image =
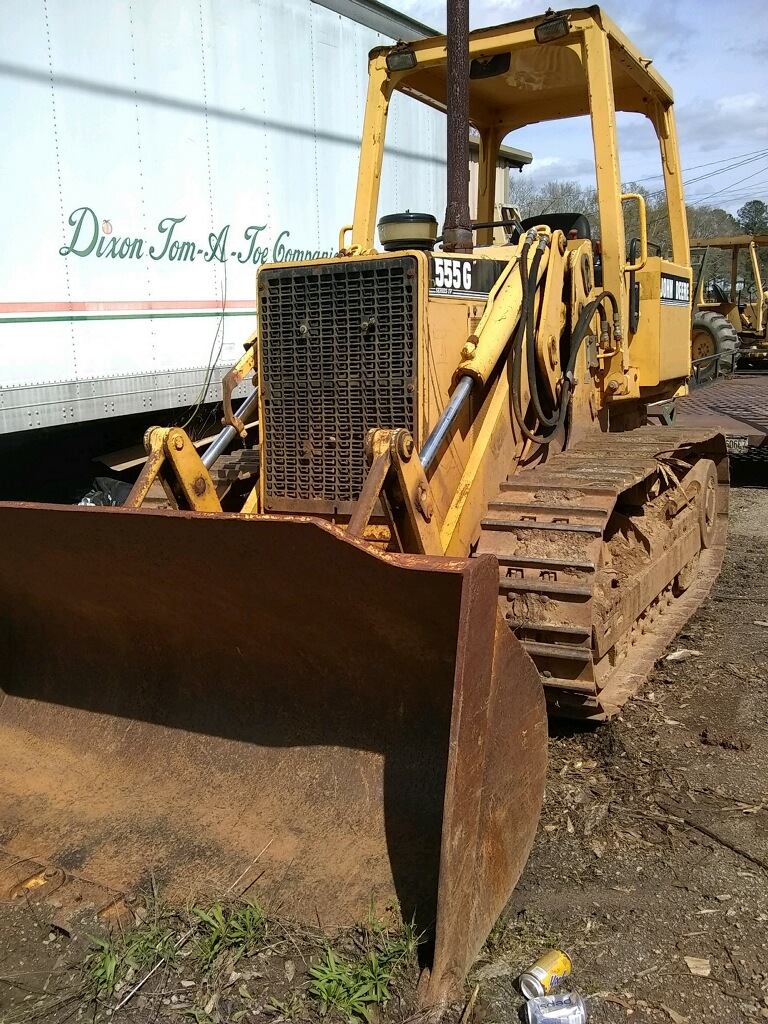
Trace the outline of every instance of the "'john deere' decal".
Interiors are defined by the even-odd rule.
[[[686,306],[690,304],[690,283],[687,279],[669,274],[661,273],[661,290],[660,297],[663,304]]]

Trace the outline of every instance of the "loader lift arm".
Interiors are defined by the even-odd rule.
[[[186,432],[180,427],[162,428],[153,426],[145,434],[144,442],[147,453],[147,460],[123,507],[137,509],[143,505],[154,482],[159,480],[173,508],[210,513],[222,512],[222,508],[209,473]]]

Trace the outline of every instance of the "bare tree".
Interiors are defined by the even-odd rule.
[[[523,218],[563,212],[583,213],[589,220],[594,240],[600,237],[599,213],[596,190],[572,180],[555,180],[539,186],[523,176],[516,177],[510,181],[510,201],[520,209]],[[733,235],[745,230],[747,221],[741,216],[753,218],[748,223],[757,225],[756,230],[768,230],[768,222],[760,229],[760,216],[768,217],[768,207],[756,199],[738,211],[739,220],[724,209],[711,206],[687,205],[689,235],[694,238],[708,238]],[[626,191],[641,194],[646,201],[648,240],[666,257],[670,252],[670,231],[666,199],[663,192],[650,192],[641,184],[627,181],[623,186]],[[635,237],[639,237],[639,220],[637,203],[626,202],[624,206],[624,220],[627,245]],[[730,270],[726,268],[727,257],[713,254],[712,271],[717,277],[730,275]]]

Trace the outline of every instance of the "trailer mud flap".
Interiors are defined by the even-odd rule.
[[[0,504],[0,657],[4,696],[0,712],[0,843],[7,852],[99,881],[113,890],[131,890],[153,875],[176,901],[203,890],[223,892],[244,878],[271,912],[329,927],[361,920],[372,902],[380,909],[397,901],[404,917],[434,938],[434,960],[423,1000],[438,1003],[456,990],[522,872],[535,833],[544,786],[546,725],[542,688],[533,664],[497,614],[497,561],[382,555],[318,520],[38,505]]]

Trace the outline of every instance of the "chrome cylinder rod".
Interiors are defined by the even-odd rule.
[[[445,438],[459,414],[470,394],[475,383],[474,377],[463,376],[435,427],[427,439],[419,455],[423,467],[426,472],[431,465]]]
[[[237,433],[234,427],[227,424],[201,457],[205,468],[210,469],[218,457],[225,452],[230,443],[235,439]],[[257,405],[258,397],[258,389],[254,388],[252,394],[246,398],[235,412],[237,418],[244,422]]]

